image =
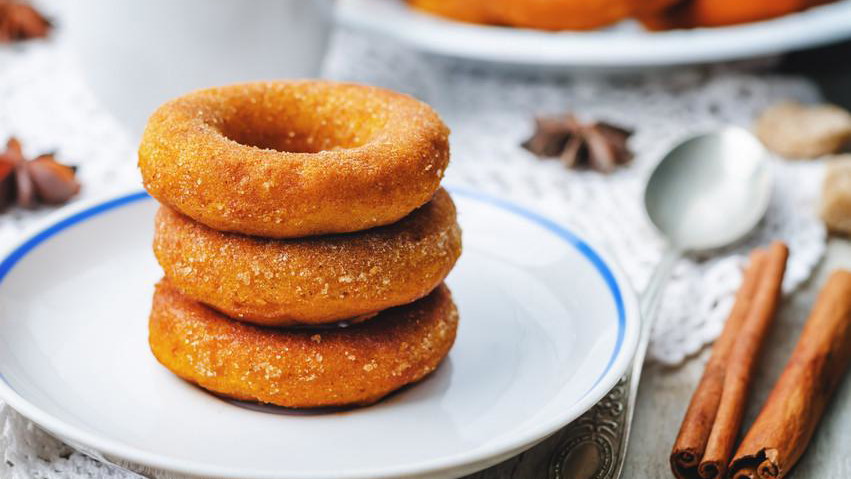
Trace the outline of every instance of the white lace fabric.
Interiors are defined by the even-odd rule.
[[[641,198],[646,177],[664,152],[684,136],[730,123],[748,127],[758,112],[781,99],[818,100],[816,88],[806,79],[772,75],[752,66],[695,68],[608,77],[565,78],[468,66],[418,53],[343,30],[337,34],[326,64],[327,77],[370,83],[413,94],[435,106],[452,129],[452,163],[445,182],[473,188],[518,202],[560,221],[610,254],[622,267],[637,291],[642,291],[665,246],[644,216]],[[825,231],[815,212],[822,172],[821,164],[774,159],[775,190],[767,217],[747,240],[713,256],[681,260],[666,291],[652,337],[649,359],[674,366],[699,350],[718,336],[741,278],[741,267],[750,248],[776,239],[785,241],[791,249],[784,289],[788,294],[808,278],[825,251]],[[134,145],[112,118],[97,105],[74,64],[59,45],[46,43],[2,54],[0,66],[0,141],[13,134],[20,137],[28,154],[58,150],[60,161],[79,165],[84,191],[78,200],[139,186]],[[632,163],[610,175],[567,169],[556,161],[539,160],[518,146],[532,133],[534,115],[567,111],[589,120],[604,120],[636,130],[629,143],[636,156]],[[0,447],[5,459],[0,465],[0,478],[83,478],[127,476],[68,449],[6,406],[0,404]],[[0,244],[8,246],[24,229],[49,211],[14,211],[0,215]]]

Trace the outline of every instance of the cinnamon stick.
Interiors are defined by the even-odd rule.
[[[693,396],[670,457],[671,469],[678,479],[716,478],[724,476],[740,426],[755,361],[776,311],[789,250],[783,243],[775,242],[765,251],[756,250],[753,254],[735,303],[721,336],[715,346],[702,378]]]
[[[851,362],[851,271],[837,271],[832,274],[819,296],[793,353],[758,417],[740,445],[730,466],[732,479],[756,478],[763,479],[780,479],[786,476],[806,449],[829,401]]]
[[[749,264],[744,273],[744,277],[733,306],[721,334],[715,343],[701,379],[692,397],[670,456],[670,462],[673,473],[677,478],[686,479],[699,477],[697,470],[698,464],[703,456],[716,413],[723,388],[724,376],[732,349],[742,324],[748,313],[754,295],[762,277],[768,254],[763,250],[755,250],[750,256]]]
[[[782,242],[773,242],[769,248],[765,272],[758,288],[748,315],[743,324],[730,356],[718,409],[703,458],[697,469],[701,478],[712,479],[724,477],[738,436],[757,357],[774,318],[781,293],[781,288],[789,249]]]

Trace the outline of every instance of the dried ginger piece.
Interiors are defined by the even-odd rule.
[[[810,105],[789,101],[777,104],[765,110],[755,124],[756,134],[769,150],[788,158],[813,158],[837,152],[851,140],[851,113],[841,108],[830,104]]]
[[[851,154],[843,155],[831,161],[828,166],[823,186],[821,212],[821,216],[829,229],[835,232],[851,235]]]

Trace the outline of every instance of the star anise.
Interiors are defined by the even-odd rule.
[[[20,0],[0,0],[0,43],[8,43],[36,38],[45,38],[52,27],[51,23],[29,4]]]
[[[43,154],[31,160],[27,160],[23,155],[20,143],[16,138],[12,137],[7,141],[6,150],[0,154],[0,210],[4,209],[13,204],[26,208],[32,208],[39,204],[62,204],[78,193],[81,187],[75,176],[77,168],[56,162],[53,153]]]
[[[585,167],[609,174],[618,166],[629,162],[633,156],[627,145],[627,141],[632,131],[622,127],[603,122],[595,122],[583,123],[570,113],[562,116],[540,117],[535,118],[536,129],[532,137],[521,145],[538,157],[557,157],[569,168]]]

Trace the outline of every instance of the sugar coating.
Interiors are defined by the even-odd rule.
[[[821,215],[829,229],[835,232],[851,235],[851,155],[843,155],[829,161],[823,186]]]
[[[391,307],[408,303],[424,296],[440,284],[453,267],[461,252],[461,234],[453,202],[445,190],[440,189],[431,201],[397,223],[356,233],[284,240],[266,239],[215,231],[163,206],[156,216],[154,251],[172,285],[188,297],[209,305],[237,319],[273,326],[326,323],[367,315]]]
[[[419,380],[436,369],[454,342],[459,315],[448,289],[442,284],[426,297],[408,305],[383,311],[372,320],[345,328],[330,329],[320,332],[305,330],[277,330],[259,327],[235,321],[180,294],[166,279],[157,285],[149,325],[149,341],[153,353],[163,365],[179,376],[214,392],[231,397],[297,408],[370,404],[402,386]]]
[[[279,81],[251,83],[197,91],[164,104],[151,116],[139,147],[139,164],[146,189],[162,203],[214,229],[268,237],[286,238],[355,231],[396,222],[430,199],[438,187],[449,158],[448,129],[429,106],[409,96],[374,87],[325,81]]]

